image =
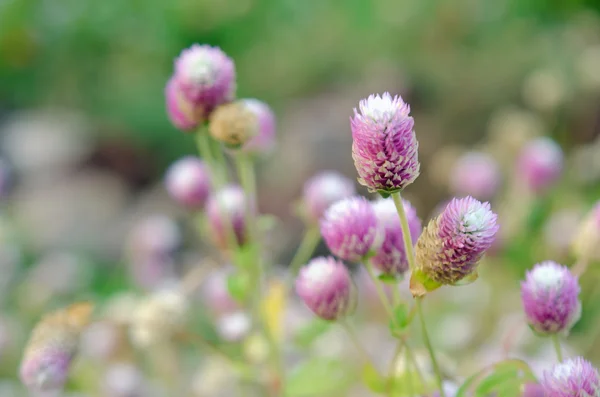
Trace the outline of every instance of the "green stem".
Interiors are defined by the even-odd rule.
[[[400,191],[392,194],[392,198],[396,207],[400,220],[403,234],[403,238],[407,260],[408,260],[410,270],[414,270],[416,267],[416,262],[414,249],[410,232],[410,229],[407,217],[402,200]]]
[[[240,154],[235,157],[235,159],[241,184],[246,196],[246,221],[249,233],[249,239],[253,241],[257,239],[256,222],[255,209],[257,205],[256,180],[254,166],[251,159],[245,154]]]
[[[425,321],[421,304],[422,297],[415,298],[417,310],[420,320],[422,330],[422,334],[424,342],[429,353],[433,368],[436,375],[438,386],[440,390],[440,397],[445,397],[443,386],[443,378],[436,358],[434,350],[429,337]]]
[[[357,350],[363,358],[365,362],[366,362],[372,366],[374,370],[378,372],[377,367],[366,350],[361,343],[350,324],[346,320],[342,320],[338,322],[344,329],[347,333],[352,342],[355,346]]]
[[[406,360],[406,368],[408,376],[406,377],[406,381],[409,394],[411,397],[415,395],[414,393],[413,380],[411,369],[411,364],[410,353],[408,349],[408,346],[406,346],[405,358]],[[414,366],[415,366],[416,369],[416,363]]]
[[[387,297],[379,279],[376,276],[372,265],[370,260],[366,260],[364,264],[367,271],[376,289],[378,296],[388,315],[393,322],[395,318],[392,306]]]
[[[198,129],[195,134],[195,139],[198,151],[208,167],[212,178],[211,179],[214,184],[218,184],[220,181],[218,177],[216,169],[215,160],[212,154],[211,144],[210,140],[210,136],[205,125],[201,125]]]
[[[559,363],[563,361],[563,356],[560,342],[559,337],[557,334],[555,334],[551,337],[553,342],[554,347]]]
[[[413,351],[410,346],[407,342],[405,342],[405,346],[407,351],[407,354],[410,359],[410,361],[415,369],[416,372],[421,385],[424,385],[424,378],[419,368],[418,363]]]
[[[297,275],[301,267],[309,261],[321,239],[320,231],[317,225],[311,225],[306,231],[300,244],[293,258],[290,263],[289,269],[291,278],[294,279]]]
[[[398,362],[401,356],[402,351],[404,344],[400,339],[396,346],[394,354],[389,366],[388,371],[388,393],[390,397],[394,397],[394,391],[396,379],[396,371]]]

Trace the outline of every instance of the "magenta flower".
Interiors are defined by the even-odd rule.
[[[191,131],[196,129],[203,117],[197,113],[199,113],[194,104],[184,98],[179,89],[174,78],[171,78],[167,83],[165,89],[165,93],[167,114],[170,120],[175,127],[183,131]]]
[[[333,254],[344,260],[358,262],[364,259],[375,246],[378,229],[377,219],[374,210],[369,202],[365,198],[357,196],[341,200],[332,205],[327,209],[321,222],[321,233],[327,245]]]
[[[360,101],[359,110],[354,109],[354,116],[351,120],[351,127],[353,139],[352,153],[355,165],[359,175],[359,182],[371,191],[390,193],[400,191],[410,184],[419,176],[420,164],[418,160],[418,143],[413,129],[414,121],[409,115],[410,107],[398,96],[393,97],[387,92],[382,95],[371,95],[368,99]]]
[[[65,349],[57,348],[46,348],[30,354],[22,364],[20,371],[21,380],[26,387],[31,390],[42,391],[52,391],[61,389],[66,381],[71,363],[74,353]]]
[[[478,262],[487,250],[491,247],[499,227],[496,222],[498,216],[491,211],[489,203],[482,203],[471,197],[459,199],[452,199],[440,215],[431,221],[424,230],[417,242],[416,249],[417,271],[422,275],[438,284],[436,288],[440,285],[455,284],[468,277],[476,277]],[[411,287],[414,295],[418,289],[413,289],[413,283],[411,278]],[[424,294],[426,291],[420,290],[417,294]],[[415,274],[412,275],[416,285]]]
[[[600,375],[597,369],[592,366],[589,362],[580,357],[576,357],[555,365],[552,369],[544,373],[541,385],[543,386],[546,397],[600,397]]]
[[[382,244],[371,259],[372,264],[382,272],[386,274],[397,275],[403,274],[408,268],[408,261],[406,256],[401,225],[394,203],[391,199],[380,199],[372,204],[380,225],[384,230],[385,236]],[[408,220],[411,238],[414,246],[422,230],[422,226],[421,221],[418,217],[416,211],[408,201],[403,200],[404,207]]]
[[[527,272],[525,281],[521,285],[521,293],[523,306],[527,321],[533,330],[538,334],[547,335],[559,333],[567,333],[574,324],[579,320],[581,313],[581,304],[578,296],[580,289],[577,278],[571,274],[568,268],[551,261],[547,261],[536,265],[532,270]]]
[[[245,244],[247,237],[247,227],[245,218],[246,204],[246,198],[243,190],[240,186],[234,185],[228,185],[210,196],[206,205],[206,212],[209,225],[211,228],[211,235],[216,245],[222,248],[230,248],[229,237],[229,233],[233,233],[237,244],[241,245]]]
[[[257,132],[254,136],[244,143],[240,149],[243,152],[254,154],[264,154],[270,152],[275,145],[276,129],[275,115],[269,106],[263,102],[256,99],[243,99],[242,101],[250,112],[251,112],[256,116],[257,124]]]
[[[310,310],[323,319],[333,321],[347,316],[353,313],[356,307],[356,289],[349,273],[344,264],[331,257],[318,257],[309,262],[307,265],[300,269],[296,282],[296,289],[297,293]]]
[[[528,188],[535,192],[540,193],[546,190],[558,181],[562,173],[563,167],[563,152],[560,146],[554,141],[547,137],[541,137],[530,142],[523,148],[518,161],[518,174],[522,177]]]
[[[318,222],[324,213],[333,203],[356,194],[356,190],[353,181],[339,173],[334,171],[324,171],[309,179],[304,185],[303,196],[303,202],[306,216],[309,222]]]
[[[544,388],[540,385],[536,383],[528,383],[522,386],[522,392],[521,397],[546,397],[544,392]]]
[[[168,169],[165,180],[165,184],[168,192],[173,199],[184,206],[192,208],[202,208],[204,205],[210,193],[211,187],[210,177],[208,169],[204,162],[197,157],[187,156],[177,161]]]
[[[474,152],[469,152],[462,156],[453,167],[450,180],[450,187],[453,193],[460,195],[469,195],[481,200],[489,200],[495,195],[500,185],[500,171],[497,162],[490,156],[484,153]]]
[[[213,110],[221,104],[229,102],[234,99],[236,88],[236,76],[234,63],[221,49],[207,45],[201,45],[195,44],[182,52],[175,62],[175,72],[174,77],[178,88],[185,99],[191,103],[198,109],[197,114],[201,117],[200,121],[204,121]]]

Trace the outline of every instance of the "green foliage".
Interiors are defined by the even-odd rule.
[[[517,359],[503,361],[495,364],[478,372],[467,379],[462,385],[457,393],[456,397],[486,397],[495,393],[498,397],[517,397],[521,395],[521,388],[525,383],[536,381],[535,377],[526,363]]]
[[[318,318],[315,319],[305,326],[298,331],[294,336],[294,340],[297,345],[304,348],[307,348],[311,346],[313,342],[326,333],[331,329],[332,323]]]
[[[313,358],[304,362],[291,371],[285,383],[285,389],[283,395],[287,397],[341,397],[346,395],[347,391],[355,381],[355,375],[353,369],[349,367],[347,362],[340,360],[328,358]]]

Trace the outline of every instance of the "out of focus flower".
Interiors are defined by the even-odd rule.
[[[518,176],[522,178],[526,184],[528,188],[535,192],[543,192],[557,182],[561,175],[563,170],[563,152],[560,146],[554,141],[547,137],[542,137],[531,141],[523,148],[518,161]]]
[[[184,206],[197,209],[203,207],[211,191],[211,183],[208,169],[204,162],[197,157],[187,156],[172,164],[168,170],[166,175],[165,184],[168,192],[173,199]]]
[[[562,76],[555,71],[551,70],[539,70],[532,73],[526,80],[523,86],[523,97],[526,103],[533,108],[540,111],[551,111],[555,109],[564,102],[568,94],[566,85]]]
[[[572,248],[575,255],[581,263],[593,260],[600,259],[600,202],[598,202],[587,216],[581,223],[577,232],[572,242]]]
[[[234,313],[224,315],[217,320],[217,329],[220,335],[225,341],[232,342],[237,342],[243,339],[248,334],[251,329],[252,322],[250,317],[247,313],[239,311]]]
[[[196,108],[193,103],[184,97],[177,84],[176,78],[171,78],[167,83],[165,90],[165,97],[167,114],[172,124],[177,128],[183,131],[191,131],[197,128],[204,116],[204,108]]]
[[[345,198],[353,196],[356,192],[353,181],[339,173],[335,171],[323,171],[312,177],[305,183],[303,193],[303,201],[305,214],[309,222],[313,223],[319,221],[326,210],[334,203]]]
[[[88,303],[80,303],[46,315],[35,327],[26,346],[20,370],[20,376],[24,385],[32,392],[51,391],[61,390],[67,378],[70,365],[78,347],[80,335],[89,322],[93,307]]]
[[[217,47],[196,44],[184,50],[176,60],[174,78],[177,86],[184,98],[192,103],[202,117],[199,121],[204,121],[215,108],[234,99],[236,88],[236,82],[235,63],[222,50]]]
[[[253,146],[255,151],[260,152],[267,149],[274,143],[275,123],[273,114],[266,104],[254,99],[244,99],[219,106],[212,114],[210,120],[209,131],[213,138],[231,147],[245,149],[250,153]],[[246,146],[250,144],[250,149]]]
[[[572,275],[568,268],[551,261],[547,261],[536,265],[532,270],[527,272],[525,281],[521,285],[521,294],[523,306],[527,321],[533,330],[538,334],[545,335],[560,333],[567,333],[574,324],[579,320],[581,313],[581,304],[579,297],[580,288],[576,277]]]
[[[540,385],[536,383],[528,383],[522,386],[522,393],[521,397],[546,397],[544,392],[544,388]]]
[[[371,263],[383,273],[393,275],[402,275],[408,268],[408,262],[405,249],[401,224],[393,200],[389,199],[380,199],[372,204],[376,214],[379,224],[383,229],[385,236],[381,245],[377,250],[375,255],[371,259]],[[403,200],[403,205],[407,217],[412,243],[416,244],[418,238],[422,230],[422,224],[414,208],[407,200]]]
[[[359,110],[354,109],[354,117],[350,119],[353,139],[352,153],[355,165],[359,175],[359,182],[370,190],[390,193],[400,191],[413,182],[418,177],[420,170],[420,164],[418,160],[418,142],[413,128],[414,124],[413,118],[409,116],[410,108],[399,96],[393,97],[387,92],[382,95],[372,95],[367,99],[360,101]]]
[[[214,315],[229,314],[236,311],[240,308],[238,303],[233,298],[230,294],[228,288],[228,277],[231,272],[232,268],[221,268],[208,275],[204,282],[202,293],[203,302]]]
[[[259,155],[268,153],[274,148],[276,137],[276,126],[275,115],[269,106],[265,103],[256,99],[243,99],[242,101],[247,109],[256,116],[258,123],[258,133],[251,138],[241,147],[241,151],[247,153]]]
[[[129,363],[116,363],[110,365],[107,369],[103,381],[103,389],[107,396],[116,397],[132,397],[146,395],[144,391],[145,385],[143,375],[139,369]]]
[[[327,209],[321,222],[321,233],[325,241],[331,252],[342,259],[355,262],[363,260],[371,250],[377,248],[376,239],[378,232],[378,227],[377,218],[374,210],[370,203],[362,197],[351,197],[339,201],[332,205]]]
[[[450,188],[453,193],[461,196],[465,195],[469,195],[481,200],[488,200],[493,198],[499,187],[501,177],[498,165],[494,158],[482,152],[469,152],[460,157],[452,169],[450,180]]]
[[[206,206],[206,211],[211,233],[211,237],[217,246],[224,248],[230,247],[229,240],[230,232],[238,245],[244,245],[247,239],[247,228],[245,216],[246,212],[246,197],[242,188],[236,185],[229,185],[215,192],[210,196]]]
[[[600,375],[597,369],[592,366],[592,364],[580,357],[576,357],[555,365],[552,369],[544,373],[541,385],[543,386],[546,397],[596,397],[600,396]]]
[[[482,203],[471,197],[459,199],[452,199],[441,214],[430,222],[424,230],[417,242],[416,248],[417,272],[437,284],[434,289],[440,285],[455,284],[466,278],[476,277],[478,264],[485,251],[491,247],[499,227],[496,222],[498,216],[491,211],[489,203]],[[411,291],[416,295],[424,295],[429,288],[425,285],[420,285],[426,280],[419,280],[413,272],[411,280]]]
[[[335,320],[340,319],[354,312],[356,305],[356,288],[346,267],[340,262],[331,257],[319,257],[314,259],[301,269],[296,280],[296,292],[311,311],[321,318],[327,320]]]

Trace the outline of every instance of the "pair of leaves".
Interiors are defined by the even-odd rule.
[[[504,361],[497,363],[478,372],[467,379],[458,390],[456,397],[486,397],[492,395],[499,397],[517,397],[521,395],[523,385],[530,382],[535,382],[536,378],[527,364],[520,360],[513,359]]]

